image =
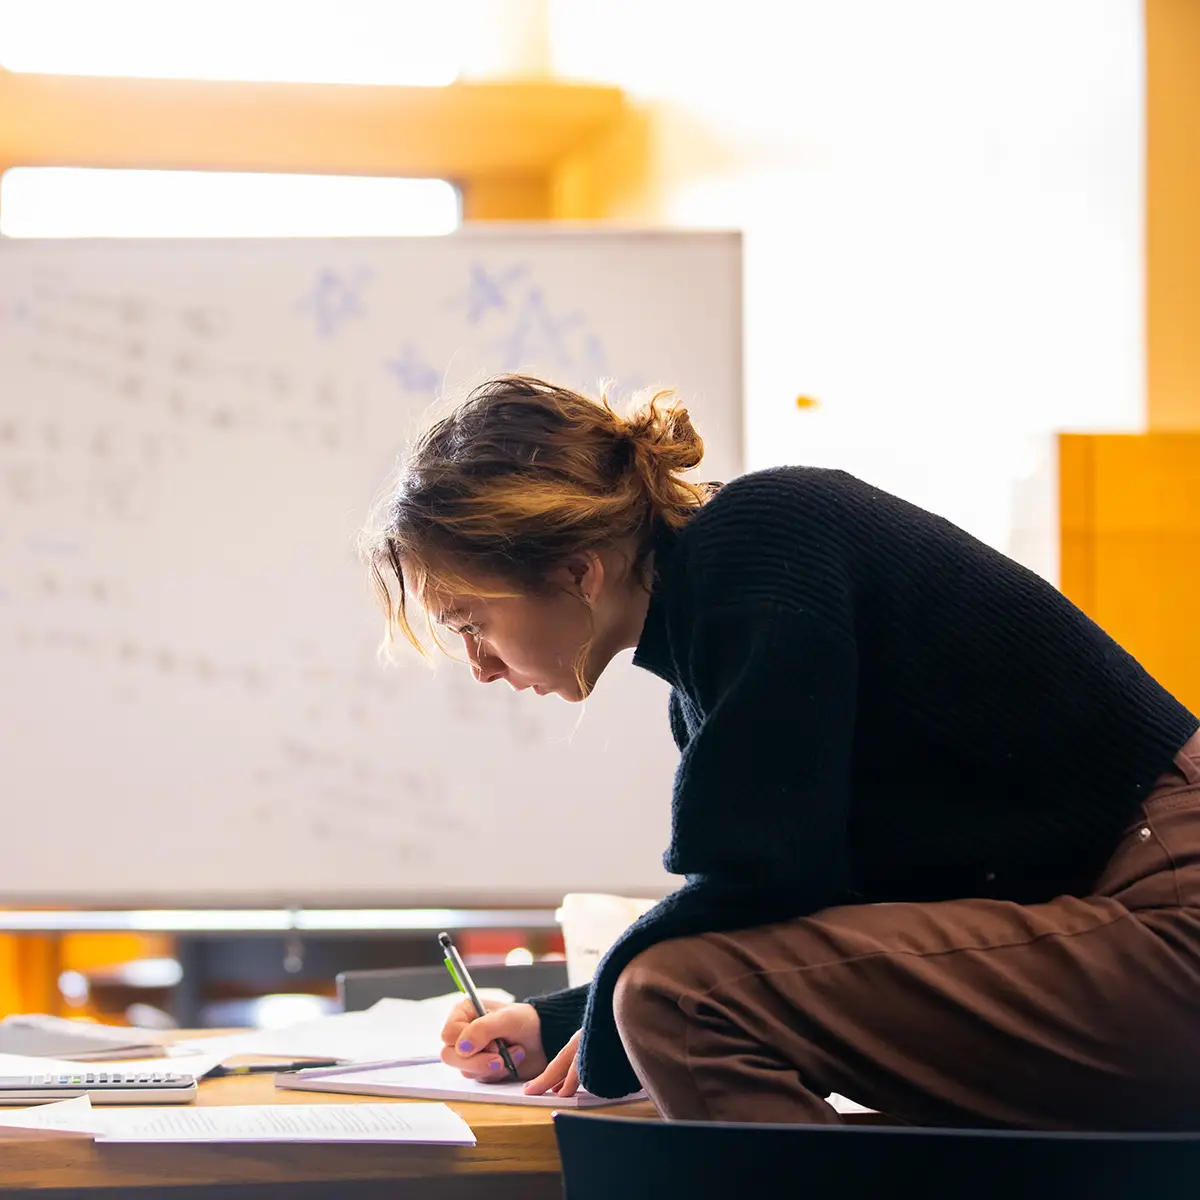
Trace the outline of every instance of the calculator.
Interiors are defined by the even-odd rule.
[[[188,1103],[197,1096],[197,1083],[194,1075],[160,1071],[123,1072],[98,1070],[89,1072],[43,1074],[27,1076],[0,1076],[0,1105],[26,1105],[68,1099],[88,1094],[92,1105]]]

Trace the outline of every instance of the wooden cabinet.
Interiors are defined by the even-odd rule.
[[[1062,590],[1194,711],[1200,711],[1200,435],[1200,431],[1135,434],[1062,434],[1059,438],[1059,493]]]

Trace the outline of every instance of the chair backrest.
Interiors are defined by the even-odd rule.
[[[445,967],[440,965],[381,970],[347,971],[337,975],[338,998],[344,1011],[362,1011],[383,998],[422,1000],[454,991],[453,984]],[[522,965],[495,965],[471,966],[471,976],[478,987],[492,987],[507,990],[518,999],[567,988],[566,964],[560,960]]]
[[[704,1200],[751,1195],[802,1196],[807,1200],[1056,1200],[1079,1196],[1083,1200],[1177,1200],[1200,1193],[1200,1134],[1076,1134],[868,1127],[741,1124],[646,1120],[561,1111],[553,1115],[562,1164],[566,1200]]]

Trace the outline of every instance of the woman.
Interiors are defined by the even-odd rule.
[[[529,377],[501,377],[484,385],[418,441],[369,550],[373,577],[390,625],[413,640],[409,599],[462,639],[476,679],[581,701],[619,650],[672,685],[668,720],[680,753],[666,866],[687,882],[626,932],[588,986],[474,1015],[462,1006],[446,1026],[443,1059],[474,1077],[497,1078],[496,1037],[511,1042],[529,1089],[620,1096],[643,1085],[668,1118],[837,1122],[824,1097],[836,1091],[909,1123],[1099,1129],[1195,1127],[1200,1104],[1200,722],[1052,586],[947,522],[839,471],[778,467],[719,486],[688,483],[679,474],[700,464],[703,446],[684,409],[658,397],[626,419],[584,396]]]

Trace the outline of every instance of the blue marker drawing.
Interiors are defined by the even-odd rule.
[[[351,317],[360,317],[364,315],[361,303],[361,292],[370,275],[368,269],[360,268],[349,274],[341,274],[329,269],[322,270],[318,276],[312,292],[298,303],[297,307],[303,311],[312,311],[316,317],[318,334],[323,337],[332,336],[343,322]]]
[[[500,346],[504,369],[511,371],[529,362],[548,363],[552,357],[558,366],[565,368],[571,365],[573,358],[565,336],[583,320],[580,314],[572,313],[556,318],[546,307],[543,291],[532,286],[527,293],[524,305],[511,332],[501,341]]]
[[[509,298],[504,290],[525,276],[529,270],[525,264],[519,264],[493,274],[482,263],[474,262],[469,267],[469,286],[467,291],[452,298],[450,303],[455,306],[465,305],[468,325],[477,325],[491,309],[505,310],[509,308]]]
[[[411,344],[405,343],[400,357],[386,361],[385,369],[394,376],[407,392],[431,393],[436,392],[439,381],[439,373],[422,358]]]

